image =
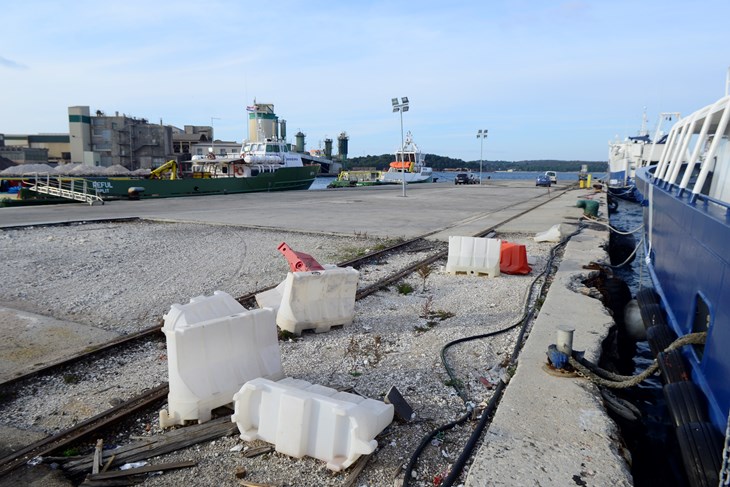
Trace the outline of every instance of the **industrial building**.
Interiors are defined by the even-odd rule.
[[[117,112],[114,116],[107,116],[103,111],[97,111],[95,116],[91,117],[88,106],[69,107],[69,128],[71,139],[71,152],[72,162],[96,166],[104,166],[121,165],[130,170],[154,168],[173,158],[172,127],[161,124],[150,124],[146,119],[126,116]]]
[[[65,134],[44,134],[32,135],[10,134],[0,134],[0,156],[19,164],[61,163],[70,161],[70,152],[69,135]]]
[[[93,115],[88,106],[70,106],[68,110],[69,134],[8,135],[0,136],[0,155],[17,163],[82,163],[86,165],[106,167],[119,165],[131,170],[156,168],[170,160],[175,160],[183,165],[194,156],[207,154],[211,148],[216,155],[226,157],[240,152],[241,143],[236,142],[215,140],[212,126],[185,125],[182,129],[169,125],[150,123],[147,119],[134,117],[116,112],[111,116],[98,109]],[[258,142],[273,138],[286,140],[286,122],[275,114],[273,104],[254,102],[253,106],[245,107],[248,113],[247,140]],[[347,136],[343,131],[338,138],[338,155],[332,155],[332,142],[330,138],[325,139],[325,150],[307,152],[305,148],[305,135],[301,131],[296,134],[296,142],[292,148],[310,161],[322,164],[323,173],[337,175],[347,157]]]

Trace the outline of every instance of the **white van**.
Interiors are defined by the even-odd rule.
[[[554,171],[547,171],[546,170],[545,175],[549,177],[552,184],[556,184],[557,182],[557,173]]]

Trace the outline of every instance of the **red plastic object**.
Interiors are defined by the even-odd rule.
[[[287,260],[292,272],[299,272],[325,270],[311,255],[301,252],[297,252],[290,248],[286,243],[282,242],[277,248]]]
[[[526,245],[517,244],[503,241],[501,245],[500,264],[500,272],[507,274],[529,274],[531,269],[527,262]]]

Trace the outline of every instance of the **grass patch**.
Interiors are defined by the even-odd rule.
[[[81,381],[80,380],[79,376],[75,374],[64,374],[63,378],[63,382],[66,384],[77,384]]]
[[[406,295],[413,293],[414,289],[412,285],[406,282],[402,283],[399,283],[396,288],[399,294]]]
[[[426,323],[417,325],[413,328],[418,332],[424,332],[429,330],[436,326],[438,323],[454,316],[454,313],[442,310],[433,310],[432,307],[433,296],[428,296],[422,307],[420,317],[426,320]]]

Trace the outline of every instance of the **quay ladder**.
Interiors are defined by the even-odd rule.
[[[89,188],[89,182],[85,179],[75,179],[77,178],[66,179],[59,177],[51,177],[49,173],[44,176],[36,175],[33,185],[28,187],[29,190],[37,192],[88,203],[90,205],[99,202],[103,205],[104,201],[99,195],[97,190]]]

